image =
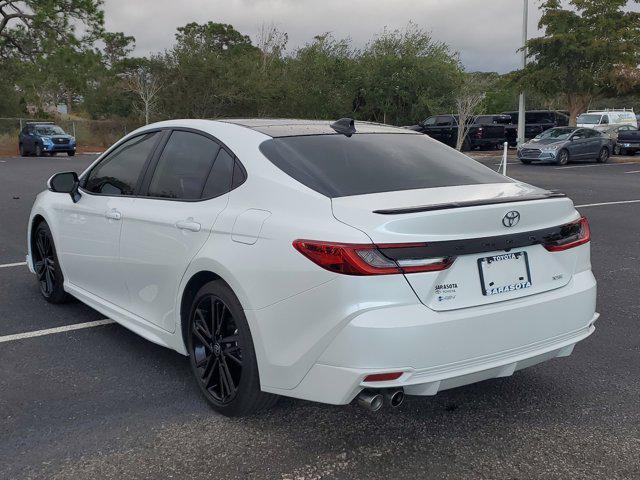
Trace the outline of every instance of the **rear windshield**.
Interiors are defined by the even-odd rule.
[[[440,187],[510,182],[510,180],[464,155],[424,135],[414,134],[357,134],[349,138],[343,135],[323,135],[274,138],[260,144],[260,150],[273,164],[304,185],[330,198],[394,191]]]

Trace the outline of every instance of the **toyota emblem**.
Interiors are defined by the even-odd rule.
[[[503,217],[502,222],[505,227],[512,227],[518,224],[520,219],[520,213],[517,211],[510,211]]]

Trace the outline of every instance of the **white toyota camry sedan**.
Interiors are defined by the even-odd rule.
[[[28,265],[37,277],[43,297],[51,303],[63,302],[71,295],[145,338],[188,356],[196,379],[206,399],[223,415],[245,415],[271,405],[279,395],[344,405],[356,399],[373,411],[385,404],[398,407],[405,395],[425,396],[481,380],[512,375],[516,370],[571,353],[576,343],[594,332],[596,283],[591,271],[589,225],[566,196],[507,178],[427,136],[405,129],[344,119],[336,121],[262,120],[175,120],[148,125],[124,137],[81,174],[66,172],[54,175],[33,206],[28,229]]]

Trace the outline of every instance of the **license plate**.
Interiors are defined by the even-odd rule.
[[[489,257],[479,258],[478,263],[481,285],[483,295],[488,296],[500,294],[532,287],[527,252],[514,252]]]

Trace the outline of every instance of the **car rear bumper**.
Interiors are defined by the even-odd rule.
[[[263,386],[266,391],[294,397],[334,404],[347,404],[364,388],[404,388],[409,395],[434,395],[439,391],[491,378],[508,376],[521,369],[552,358],[570,355],[575,344],[591,334],[598,316],[595,312],[596,282],[590,270],[578,274],[565,286],[548,292],[489,305],[436,313],[421,304],[396,306],[369,310],[354,317],[333,339],[298,385],[289,390]],[[389,372],[403,372],[397,380],[381,382],[364,382],[366,375]]]
[[[470,142],[473,147],[495,147],[505,142],[507,140],[504,138],[495,138],[475,139],[471,138]]]

